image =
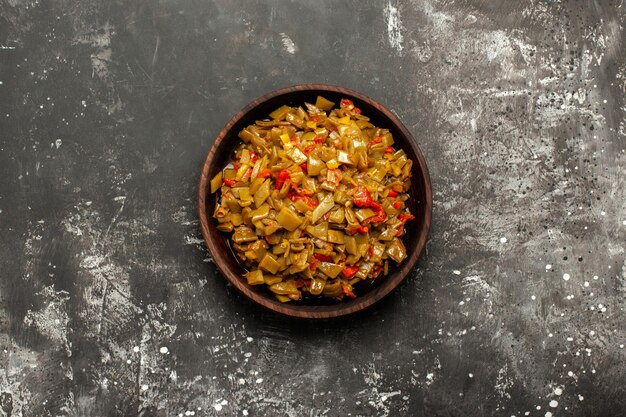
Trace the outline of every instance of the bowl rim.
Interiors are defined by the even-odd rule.
[[[394,113],[377,101],[363,94],[344,87],[327,84],[310,83],[312,84],[299,84],[274,90],[252,100],[234,115],[218,133],[205,159],[200,178],[198,194],[198,211],[201,231],[208,251],[220,271],[237,290],[258,305],[277,313],[300,319],[329,319],[350,315],[371,307],[394,291],[408,276],[415,266],[425,248],[432,217],[432,185],[425,159],[415,138]],[[356,299],[331,305],[298,305],[276,302],[254,291],[235,273],[229,269],[221,257],[222,253],[210,237],[209,228],[209,217],[206,211],[206,200],[208,195],[209,169],[214,155],[222,142],[236,123],[259,105],[278,96],[309,90],[318,90],[344,94],[349,98],[351,96],[367,103],[382,113],[405,136],[417,158],[423,173],[422,180],[424,184],[424,217],[419,219],[424,223],[414,251],[407,259],[394,283],[370,296],[366,294]]]

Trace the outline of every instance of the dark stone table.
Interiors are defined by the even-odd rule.
[[[6,416],[614,416],[626,415],[626,264],[626,4],[621,0],[573,1],[240,1],[132,1],[0,0],[0,414]],[[415,135],[428,160],[434,188],[434,221],[426,251],[416,271],[400,289],[368,313],[326,324],[295,322],[266,313],[239,296],[214,267],[200,238],[196,210],[197,184],[202,163],[216,133],[247,101],[276,88],[309,81],[343,85],[371,96],[391,108]]]

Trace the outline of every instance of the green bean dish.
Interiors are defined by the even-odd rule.
[[[394,140],[389,130],[377,127],[349,99],[342,99],[339,106],[320,96],[315,103],[297,107],[282,106],[270,113],[268,118],[244,128],[238,135],[242,142],[234,151],[231,162],[210,181],[210,192],[219,194],[214,213],[218,230],[228,234],[235,254],[248,270],[245,276],[249,285],[265,285],[280,302],[298,301],[305,295],[320,296],[339,301],[356,296],[352,288],[361,281],[382,279],[389,273],[390,261],[400,264],[408,256],[402,240],[405,223],[414,219],[405,204],[410,186],[412,163],[403,150],[393,149]]]

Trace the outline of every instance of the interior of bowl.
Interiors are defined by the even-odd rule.
[[[430,221],[432,198],[429,177],[423,156],[412,136],[393,114],[373,100],[352,91],[339,87],[319,85],[301,85],[273,92],[252,102],[233,117],[218,136],[208,156],[203,170],[199,193],[200,218],[202,231],[208,248],[216,263],[233,285],[256,302],[277,312],[297,317],[316,318],[326,318],[346,315],[370,306],[385,296],[401,283],[416,263],[425,244]],[[212,215],[219,193],[211,195],[207,190],[208,181],[227,165],[234,149],[242,141],[237,137],[240,131],[257,120],[267,118],[269,113],[282,105],[299,106],[307,102],[314,103],[319,94],[338,104],[343,97],[352,100],[372,122],[376,126],[389,129],[393,135],[395,143],[393,147],[403,149],[414,164],[411,188],[409,192],[411,197],[406,203],[416,220],[407,223],[407,232],[403,238],[409,256],[401,265],[392,267],[389,275],[378,279],[375,284],[361,291],[358,297],[353,300],[329,303],[328,301],[311,300],[294,303],[281,303],[275,299],[267,289],[262,286],[249,286],[244,276],[246,270],[238,261],[230,248],[228,234],[217,231]]]

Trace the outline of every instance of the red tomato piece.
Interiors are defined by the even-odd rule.
[[[256,176],[259,178],[267,178],[271,176],[271,170],[269,169],[264,169]]]
[[[281,189],[285,181],[290,178],[290,174],[289,171],[285,170],[281,170],[279,174],[277,179],[276,180],[276,189]]]
[[[371,207],[373,200],[369,191],[365,186],[358,186],[354,194],[354,201],[353,199],[354,204],[361,208],[366,207]]]

